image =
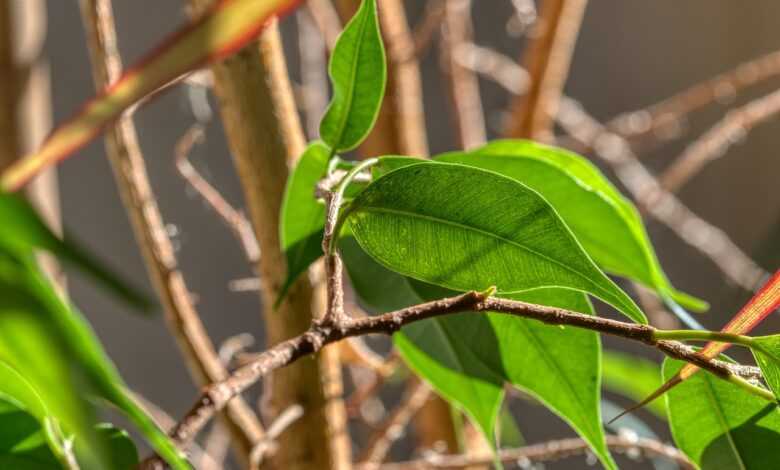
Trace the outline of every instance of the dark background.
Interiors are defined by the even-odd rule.
[[[598,118],[607,119],[621,112],[649,105],[689,85],[735,66],[740,62],[780,48],[777,20],[780,16],[780,2],[773,0],[734,1],[730,0],[646,1],[592,0],[588,6],[566,90]],[[175,172],[172,154],[177,139],[193,121],[182,87],[164,93],[136,113],[135,118],[154,190],[177,247],[180,264],[191,290],[197,295],[199,310],[216,344],[235,334],[248,331],[260,339],[264,337],[257,294],[230,292],[228,281],[252,275],[233,236],[205,205],[189,190]],[[776,120],[763,125],[697,176],[681,193],[682,200],[705,219],[726,230],[739,246],[756,257],[766,270],[777,269],[780,246],[780,193],[778,189],[780,129]],[[159,314],[151,320],[139,317],[74,275],[69,279],[69,289],[77,304],[84,310],[130,386],[175,416],[181,416],[197,394]],[[59,167],[65,226],[113,267],[151,292],[131,231],[117,194],[102,143],[97,141]],[[46,52],[51,64],[55,124],[62,121],[95,92],[76,0],[47,1],[49,21]],[[653,221],[648,227],[665,269],[677,287],[707,299],[713,306],[711,313],[699,319],[710,328],[719,329],[750,294],[729,284],[712,263]],[[186,19],[182,1],[114,0],[120,46],[125,63],[134,62]],[[210,125],[207,143],[194,151],[193,161],[230,201],[241,206],[240,191],[219,123]],[[436,58],[429,52],[423,63],[431,152],[447,151],[455,146]],[[475,1],[476,42],[518,56],[522,41],[508,37],[503,28],[511,12],[509,0]],[[663,168],[694,137],[722,116],[726,107],[714,105],[688,123],[689,136],[644,158],[654,171]],[[573,433],[540,407],[527,407],[516,417],[529,442]],[[481,82],[486,115],[492,137],[510,97],[491,82]],[[292,77],[298,77],[294,17],[288,17],[282,24]],[[735,105],[779,86],[778,78],[738,96]],[[418,18],[425,2],[409,2],[409,18]],[[761,329],[776,332],[780,323],[771,317]],[[587,467],[581,458],[561,468]],[[624,342],[608,341],[609,346],[626,347]]]

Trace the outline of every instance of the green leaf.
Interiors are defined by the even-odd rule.
[[[162,457],[176,470],[188,469],[189,465],[164,432],[156,427],[150,417],[129,397],[119,376],[86,322],[80,315],[61,300],[38,269],[31,255],[18,255],[9,252],[0,245],[0,358],[18,371],[24,371],[25,378],[39,394],[48,411],[57,421],[66,435],[75,435],[77,456],[86,461],[85,468],[109,468],[102,462],[107,458],[106,445],[99,445],[102,440],[95,431],[96,413],[88,398],[101,397],[114,404],[125,413]]]
[[[322,241],[325,213],[324,205],[315,198],[316,185],[326,175],[328,164],[329,148],[320,141],[316,141],[309,144],[287,182],[280,214],[280,242],[287,261],[287,276],[276,302],[278,304],[284,297],[291,286],[308,267],[322,255]]]
[[[0,468],[19,470],[62,470],[65,465],[58,458],[56,452],[47,443],[45,427],[42,421],[22,405],[14,400],[6,397],[0,397]],[[139,464],[139,458],[137,448],[126,432],[106,423],[101,423],[94,428],[98,437],[107,443],[107,452],[110,464],[109,468],[113,470],[132,470]]]
[[[391,172],[372,183],[354,199],[347,212],[353,234],[365,251],[388,268],[407,276],[455,290],[484,290],[493,285],[503,294],[543,287],[561,287],[587,292],[611,304],[634,321],[646,323],[645,316],[632,300],[599,270],[555,211],[539,194],[518,182],[495,173],[460,165],[439,163],[410,165]]]
[[[598,336],[592,332],[570,328],[551,327],[538,322],[499,314],[462,313],[411,324],[394,336],[394,343],[409,367],[431,384],[439,394],[466,411],[487,436],[492,436],[503,396],[503,384],[508,382],[534,395],[549,408],[564,419],[588,441],[605,464],[614,468],[605,446],[599,409],[600,389],[600,345]],[[455,294],[449,290],[403,277],[384,268],[360,250],[352,239],[342,239],[342,255],[353,285],[361,301],[380,310],[389,310]],[[510,298],[591,313],[592,307],[584,294],[566,289],[554,288],[509,295]]]
[[[666,394],[669,420],[675,443],[689,458],[704,470],[767,470],[780,468],[780,455],[774,448],[780,440],[780,415],[777,406],[747,392],[741,388],[707,373],[698,373],[673,388]],[[663,367],[664,380],[669,380],[677,374],[684,363],[666,358]]]
[[[360,144],[371,130],[379,112],[386,85],[386,65],[384,48],[380,32],[376,8],[376,0],[363,0],[361,7],[347,25],[339,37],[332,53],[329,68],[329,73],[333,86],[333,98],[320,124],[320,137],[336,152],[351,150]]]
[[[0,232],[0,244],[13,252],[22,253],[31,253],[37,249],[45,250],[56,256],[62,261],[70,263],[79,268],[91,276],[105,288],[121,299],[142,310],[149,310],[150,303],[147,296],[131,286],[117,275],[97,261],[86,251],[74,242],[60,239],[42,222],[37,213],[26,200],[17,195],[0,192],[0,221],[8,227]]]
[[[602,379],[604,388],[638,401],[642,400],[651,394],[661,386],[661,369],[659,365],[649,360],[635,356],[605,349],[602,359]],[[661,418],[666,418],[666,411],[664,401],[660,398],[648,403],[648,409]]]
[[[706,302],[674,290],[661,267],[637,210],[604,176],[600,171],[585,158],[563,149],[523,140],[504,140],[492,142],[481,148],[472,151],[447,153],[436,157],[436,161],[464,164],[493,171],[517,180],[538,192],[555,208],[596,263],[604,269],[615,274],[631,278],[657,290],[662,297],[670,297],[687,308],[698,311],[707,310]]]
[[[755,359],[761,370],[765,381],[776,397],[780,397],[780,335],[770,335],[772,336],[754,337],[752,342],[757,346],[751,348]]]

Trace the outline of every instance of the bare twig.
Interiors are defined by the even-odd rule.
[[[434,0],[426,2],[426,7],[421,18],[414,27],[413,33],[415,54],[414,55],[416,59],[420,59],[429,48],[440,26],[445,13],[445,9],[447,0]]]
[[[672,127],[678,127],[681,120],[687,115],[715,101],[734,96],[738,91],[780,74],[780,51],[775,51],[741,64],[733,69],[689,88],[647,108],[624,113],[611,120],[607,127],[633,140],[652,135],[656,138],[663,138],[676,134],[664,131]]]
[[[331,0],[310,0],[306,3],[306,7],[310,13],[314,22],[322,34],[328,50],[332,50],[341,31],[341,22],[337,12]]]
[[[162,300],[168,325],[174,335],[196,381],[202,385],[225,379],[228,374],[221,362],[192,302],[182,274],[179,270],[173,248],[164,228],[164,224],[148,179],[135,128],[130,117],[126,114],[106,135],[106,144],[122,199],[131,219],[136,237],[144,256],[151,280]],[[98,89],[104,88],[119,77],[121,70],[121,63],[116,44],[116,36],[110,0],[81,0],[81,7],[92,59],[93,71]],[[262,437],[262,428],[256,416],[241,398],[237,397],[229,403],[224,416],[240,454],[246,458],[257,440]]]
[[[486,142],[486,133],[483,107],[477,78],[471,70],[463,66],[456,57],[461,45],[472,43],[473,29],[471,17],[472,0],[446,0],[445,11],[442,32],[441,51],[441,66],[447,76],[449,85],[449,97],[453,107],[452,117],[461,147],[467,149],[479,146]]]
[[[327,65],[326,59],[327,51],[320,36],[320,32],[312,20],[310,12],[314,11],[314,2],[308,2],[308,9],[302,9],[297,12],[296,16],[298,27],[302,101],[301,101],[307,134],[311,140],[319,137],[319,122],[323,115],[328,103],[328,88]],[[323,3],[333,8],[328,0],[321,0],[315,3]],[[336,14],[334,9],[331,14]],[[334,20],[338,21],[337,15]]]
[[[511,114],[506,133],[509,137],[551,140],[554,118],[557,112],[559,99],[568,74],[570,62],[586,5],[588,0],[544,0],[541,5],[539,16],[535,25],[535,35],[525,56],[524,65],[530,76],[530,89],[527,94],[517,98],[512,106]]]
[[[662,175],[660,179],[662,187],[668,191],[675,192],[700,171],[707,163],[724,155],[731,145],[742,140],[746,134],[754,127],[766,121],[780,113],[780,89],[755,100],[743,106],[728,112],[724,118],[715,125],[701,137],[689,145],[686,149]]]
[[[362,463],[359,468],[366,470],[376,470],[384,460],[393,443],[401,437],[405,428],[414,414],[424,405],[431,395],[431,390],[426,384],[418,380],[407,390],[402,400],[379,427],[376,433],[370,437],[367,446],[357,460]]]
[[[251,225],[245,216],[231,205],[196,169],[188,159],[189,153],[194,145],[203,141],[205,135],[203,126],[197,123],[192,125],[178,141],[175,150],[175,161],[178,172],[220,217],[232,231],[240,243],[248,260],[253,263],[258,262],[260,251]]]
[[[462,66],[474,71],[487,78],[491,79],[511,93],[516,95],[520,95],[526,92],[530,83],[530,78],[526,70],[520,66],[507,56],[499,53],[494,50],[471,43],[463,43],[454,53],[454,57]]]
[[[251,470],[259,470],[267,453],[275,451],[276,441],[280,435],[296,421],[303,416],[303,408],[299,405],[292,405],[280,414],[272,424],[268,428],[265,437],[257,445],[253,450],[251,458],[252,462]]]
[[[587,453],[590,448],[589,444],[580,438],[570,438],[546,442],[515,449],[507,449],[499,451],[499,459],[504,463],[514,463],[518,462],[528,464],[540,462],[549,462]],[[675,448],[657,441],[645,438],[634,438],[623,436],[609,435],[605,437],[607,446],[613,451],[626,454],[634,458],[641,457],[647,458],[662,457],[677,463],[681,468],[688,470],[695,470],[695,466],[682,452]],[[391,470],[458,469],[468,468],[475,465],[491,465],[494,461],[493,455],[483,456],[446,455],[434,454],[418,460],[381,465],[380,470]],[[359,470],[367,467],[361,466]]]
[[[609,131],[585,111],[579,103],[569,97],[562,97],[558,122],[574,139],[587,148],[591,149],[611,167],[642,209],[663,223],[672,230],[682,239],[712,260],[731,281],[747,290],[754,291],[768,274],[751,259],[720,229],[707,222],[694,213],[672,194],[664,190],[655,178],[636,157],[625,139]]]
[[[231,438],[230,433],[218,422],[214,422],[204,442],[203,454],[197,467],[200,470],[220,470],[224,469]]]
[[[691,363],[723,379],[733,381],[737,378],[731,368],[721,362],[712,360],[698,353],[695,349],[680,342],[656,339],[656,329],[652,326],[618,321],[569,311],[562,309],[491,297],[487,297],[486,293],[470,292],[460,295],[421,304],[376,316],[358,319],[345,317],[342,324],[332,325],[316,321],[307,332],[277,345],[258,355],[255,361],[236,370],[230,378],[207,387],[192,408],[170,433],[173,440],[181,445],[188,443],[220,409],[233,397],[241,393],[270,372],[289,365],[302,358],[318,352],[326,345],[350,337],[371,334],[392,334],[409,324],[431,318],[462,312],[477,314],[492,312],[532,319],[551,325],[564,325],[586,329],[642,343],[657,349],[669,357]],[[146,460],[146,468],[154,468],[159,461],[156,457]],[[771,392],[761,391],[762,396],[771,397]]]

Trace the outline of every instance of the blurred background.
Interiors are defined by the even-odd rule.
[[[747,60],[780,49],[777,20],[780,16],[780,3],[773,0],[734,1],[706,0],[636,2],[593,0],[587,6],[566,86],[566,94],[580,101],[601,122],[626,111],[642,108]],[[250,332],[262,347],[263,329],[260,312],[263,305],[255,292],[232,292],[229,282],[252,276],[252,271],[230,231],[176,173],[172,155],[177,141],[194,120],[185,87],[177,87],[159,95],[136,112],[135,121],[155,192],[187,282],[215,344],[241,332]],[[780,261],[780,121],[770,118],[697,175],[678,194],[691,210],[727,233],[732,240],[768,272],[777,268]],[[174,416],[182,416],[197,393],[160,315],[150,319],[137,316],[76,275],[68,275],[69,292],[88,317],[129,385]],[[144,266],[116,190],[102,143],[99,139],[57,168],[62,210],[67,231],[135,283],[151,292]],[[95,92],[78,7],[76,0],[50,0],[45,3],[48,26],[42,53],[50,68],[53,122],[62,122]],[[698,318],[705,326],[718,330],[752,294],[730,282],[714,264],[665,227],[651,220],[647,226],[665,269],[676,287],[710,301],[712,311]],[[116,0],[114,4],[121,53],[126,64],[134,62],[187,19],[182,1]],[[724,116],[727,107],[742,104],[780,87],[780,75],[734,96],[726,90],[722,101],[683,121],[680,138],[642,155],[643,162],[655,172],[664,169],[692,140]],[[434,46],[421,60],[431,153],[455,149],[458,144],[451,126],[450,108]],[[196,167],[235,205],[241,207],[241,192],[217,118],[208,128],[206,143],[195,148],[191,158]],[[515,58],[520,56],[523,40],[508,34],[505,27],[514,11],[510,0],[489,0],[474,3],[475,42]],[[540,406],[523,405],[514,413],[528,443],[574,434],[557,418]],[[489,136],[498,137],[511,96],[493,81],[481,79],[480,88]],[[292,79],[300,82],[300,57],[295,14],[280,23]],[[412,22],[421,17],[426,2],[407,1],[408,15]],[[667,440],[669,432],[645,411],[637,413]],[[547,468],[587,468],[588,462],[579,457]],[[761,325],[761,331],[779,331],[780,321],[774,316]],[[627,348],[626,342],[606,340],[608,347]]]

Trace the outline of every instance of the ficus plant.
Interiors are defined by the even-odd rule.
[[[479,147],[432,156],[370,155],[358,162],[347,157],[372,131],[385,95],[387,63],[375,0],[364,0],[332,48],[328,70],[334,94],[319,126],[319,139],[309,143],[289,175],[279,216],[279,236],[288,276],[274,304],[283,302],[297,280],[324,258],[328,309],[306,332],[259,354],[223,381],[208,386],[189,414],[167,435],[134,400],[77,308],[62,298],[37,265],[35,254],[43,250],[82,269],[108,290],[144,311],[149,301],[77,245],[54,236],[23,197],[11,193],[42,168],[64,158],[96,135],[101,127],[166,82],[201,63],[225,57],[257,36],[267,18],[292,2],[236,0],[223,1],[136,67],[54,134],[38,152],[20,160],[2,175],[0,250],[0,468],[29,469],[82,468],[124,469],[165,463],[175,469],[191,468],[185,446],[217,410],[265,375],[343,339],[370,334],[391,334],[395,350],[407,366],[481,432],[501,466],[502,434],[507,431],[501,411],[507,390],[516,389],[542,404],[573,428],[605,468],[616,469],[605,432],[603,387],[639,401],[647,398],[649,410],[667,422],[675,443],[692,465],[707,469],[780,469],[780,457],[773,447],[780,437],[780,336],[744,336],[780,304],[780,273],[776,273],[723,331],[663,330],[650,326],[644,312],[613,278],[629,280],[649,288],[672,312],[704,312],[708,303],[676,289],[663,271],[637,208],[590,161],[572,151],[527,140],[496,140]],[[658,349],[668,356],[661,366],[628,355],[604,352],[600,338],[606,333]],[[97,418],[106,404],[120,410],[158,455],[142,461],[128,433]],[[721,353],[731,344],[749,348],[759,369],[738,364]],[[349,283],[367,317],[357,317],[344,304],[344,280]],[[601,317],[591,299],[599,299],[598,310],[619,312],[621,321]],[[684,342],[711,342],[699,351]],[[214,41],[200,41],[211,30]]]

